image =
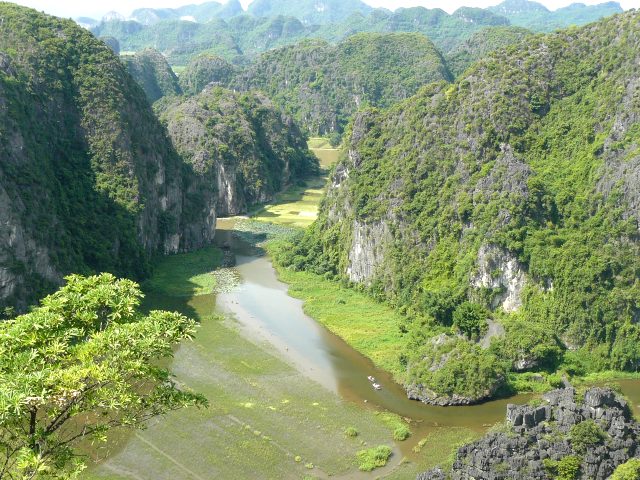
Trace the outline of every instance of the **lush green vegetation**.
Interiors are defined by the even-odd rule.
[[[121,58],[130,74],[143,89],[150,103],[154,102],[165,96],[173,96],[180,95],[182,92],[175,74],[161,53],[153,49],[145,49],[133,55],[123,55]]]
[[[497,26],[484,28],[476,32],[467,39],[448,52],[446,56],[446,62],[449,69],[453,76],[457,77],[475,62],[487,56],[497,50],[511,46],[516,45],[528,37],[532,35],[532,31],[521,27],[505,26]]]
[[[338,164],[333,181],[341,187],[329,190],[317,221],[294,245],[281,247],[275,257],[282,269],[306,271],[329,278],[344,279],[352,262],[353,223],[386,226],[392,241],[385,240],[382,234],[369,234],[384,252],[377,269],[366,279],[370,294],[389,303],[407,316],[399,343],[406,345],[400,358],[414,384],[437,394],[461,395],[479,399],[496,392],[510,377],[508,370],[560,370],[571,376],[612,369],[635,371],[640,364],[636,319],[640,297],[637,283],[640,260],[637,233],[637,194],[624,171],[637,170],[637,129],[632,118],[640,109],[631,79],[639,75],[636,46],[640,33],[640,15],[631,12],[581,29],[574,28],[554,35],[533,37],[518,48],[503,49],[472,67],[454,84],[431,84],[410,100],[386,111],[370,110],[358,115],[348,133],[348,147],[355,153]],[[505,329],[487,348],[451,336],[454,311],[467,301],[484,305]],[[508,282],[502,278],[506,261],[518,266],[525,278],[524,287],[515,293],[522,304],[519,308],[506,303]],[[479,252],[498,251],[486,265],[480,261]]]
[[[381,445],[379,446],[359,451],[357,455],[359,463],[359,470],[369,472],[377,468],[384,467],[390,457],[392,452],[391,448],[385,445]]]
[[[157,365],[157,360],[172,355],[172,348],[182,340],[192,338],[195,332],[195,322],[178,313],[152,311],[147,316],[138,312],[142,295],[137,285],[130,280],[117,280],[111,274],[90,277],[72,276],[66,278],[67,284],[28,313],[0,324],[0,450],[3,460],[0,466],[0,477],[9,479],[42,478],[60,479],[73,477],[85,467],[77,449],[80,443],[89,439],[96,442],[104,441],[111,430],[117,427],[144,428],[149,419],[186,406],[205,407],[207,403],[205,398],[178,387],[167,369]]]
[[[588,420],[577,424],[572,427],[569,436],[573,449],[577,452],[581,454],[585,452],[587,448],[603,443],[607,439],[607,434],[603,431],[601,427],[592,420]]]
[[[226,60],[218,56],[209,54],[204,54],[198,56],[189,63],[180,74],[179,84],[186,95],[195,95],[201,92],[208,84],[213,83],[223,86],[229,85],[234,77],[237,73],[237,68]]]
[[[486,333],[488,328],[487,321],[489,314],[488,310],[481,305],[469,302],[462,302],[455,310],[452,316],[452,321],[453,327],[468,338],[473,340],[477,340]]]
[[[222,252],[217,248],[212,246],[187,254],[182,254],[167,256],[159,259],[154,268],[152,277],[144,283],[144,288],[154,292],[160,292],[175,297],[187,297],[214,293],[218,285],[217,278],[214,273],[222,258]]]
[[[305,137],[290,118],[284,115],[263,94],[251,93],[240,94],[218,87],[212,87],[191,98],[166,99],[157,104],[157,108],[177,151],[185,163],[191,167],[202,180],[202,185],[189,193],[194,197],[204,197],[209,194],[217,197],[215,211],[220,216],[246,212],[249,206],[267,201],[286,186],[300,182],[305,178],[318,173],[318,160],[307,148]]]
[[[578,478],[582,461],[581,457],[571,455],[565,457],[558,461],[549,459],[545,459],[544,462],[545,469],[550,476],[555,480],[575,480]]]
[[[2,233],[2,263],[9,273],[9,288],[0,292],[3,303],[16,303],[21,306],[60,283],[63,274],[109,271],[121,276],[140,278],[148,272],[148,259],[155,252],[164,252],[168,241],[179,233],[181,205],[171,199],[172,192],[179,192],[182,180],[180,161],[150,108],[142,90],[135,84],[118,58],[106,45],[72,21],[54,18],[10,3],[2,3],[0,33],[0,116],[0,173],[3,195],[1,208],[10,228]],[[159,197],[165,197],[169,200],[162,206]],[[156,176],[160,170],[163,174],[157,183]],[[16,241],[8,239],[17,234]]]
[[[617,467],[613,474],[610,478],[610,480],[640,480],[640,459],[635,458],[630,460],[623,464]]]
[[[432,81],[450,79],[449,73],[440,54],[424,35],[409,33],[385,34],[370,33],[352,36],[335,46],[320,40],[311,40],[265,53],[243,69],[235,69],[217,57],[207,56],[193,60],[182,75],[184,84],[189,84],[188,91],[195,91],[210,82],[217,82],[242,91],[259,90],[265,93],[313,134],[327,134],[341,131],[356,110],[366,106],[386,107],[412,95],[423,85]]]

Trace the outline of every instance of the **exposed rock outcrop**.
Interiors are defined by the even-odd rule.
[[[611,475],[617,466],[640,454],[640,426],[633,418],[626,402],[609,389],[601,388],[590,388],[581,400],[572,388],[551,391],[543,397],[542,405],[508,405],[504,432],[490,433],[480,440],[462,447],[457,452],[451,472],[435,469],[417,476],[418,480],[464,480],[549,479],[560,460],[572,456],[580,467],[575,479],[594,480],[605,480]],[[580,434],[580,424],[589,424],[590,429],[600,433],[595,436],[584,436]]]
[[[368,224],[354,220],[353,231],[353,241],[351,249],[349,253],[349,265],[347,269],[347,274],[351,281],[368,284],[374,276],[376,268],[379,267],[384,259],[384,246],[386,242],[392,240],[385,222],[376,222],[372,224]]]
[[[526,283],[524,268],[513,254],[497,246],[483,244],[477,254],[477,269],[471,278],[471,285],[475,288],[490,289],[493,294],[491,302],[492,309],[500,306],[507,312],[516,311],[522,304],[521,295]]]

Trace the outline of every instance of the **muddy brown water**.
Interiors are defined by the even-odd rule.
[[[375,367],[372,362],[304,313],[302,301],[287,295],[287,285],[279,281],[268,256],[256,254],[255,249],[233,235],[234,219],[219,219],[217,241],[222,245],[229,245],[236,254],[238,271],[242,279],[240,286],[232,292],[217,295],[217,310],[235,318],[244,334],[258,341],[268,341],[294,366],[311,378],[340,395],[344,399],[359,404],[366,408],[386,410],[411,419],[412,438],[408,441],[397,443],[405,456],[413,457],[412,447],[436,427],[463,427],[483,433],[488,427],[505,418],[507,403],[524,403],[533,397],[525,394],[472,406],[458,407],[439,407],[427,405],[408,399],[405,390],[394,382],[390,374]],[[640,382],[635,380],[619,382],[635,406],[640,402]],[[373,389],[367,377],[372,375],[383,388],[378,391]]]

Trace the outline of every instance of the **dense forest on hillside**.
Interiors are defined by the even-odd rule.
[[[450,81],[474,62],[501,48],[516,44],[531,34],[528,30],[517,27],[493,27],[479,31],[456,48],[446,60],[429,40],[421,34],[411,33],[380,34],[376,33],[356,34],[335,46],[320,40],[305,40],[297,44],[272,50],[261,55],[248,65],[242,66],[234,65],[218,55],[206,54],[197,56],[182,70],[178,81],[163,56],[156,50],[146,49],[135,55],[122,55],[130,72],[143,88],[151,102],[183,92],[188,95],[197,94],[210,84],[240,91],[261,91],[289,114],[312,135],[333,135],[338,139],[348,121],[357,110],[370,106],[385,108],[411,96],[423,85],[440,80]]]
[[[145,49],[133,55],[123,55],[121,58],[127,69],[130,74],[143,89],[150,103],[154,102],[165,96],[174,96],[182,93],[177,77],[163,55],[156,50],[150,49]]]
[[[627,13],[589,26],[531,38],[517,48],[504,49],[472,66],[455,84],[435,83],[423,88],[418,95],[386,111],[371,110],[358,114],[348,131],[348,156],[335,168],[319,221],[278,259],[288,266],[361,283],[374,295],[400,308],[410,320],[404,327],[407,348],[398,358],[407,371],[405,382],[412,397],[435,403],[464,403],[492,396],[512,377],[509,372],[560,368],[572,374],[609,369],[636,370],[640,364],[639,292],[640,252],[638,233],[640,196],[638,138],[640,103],[639,66],[640,14]],[[476,343],[490,330],[495,338]]]
[[[104,270],[136,278],[146,273],[149,256],[155,252],[176,251],[180,246],[180,217],[183,207],[180,194],[182,169],[179,159],[150,108],[143,93],[111,50],[73,22],[50,17],[7,3],[1,3],[0,9],[0,107],[0,159],[0,182],[3,216],[0,251],[2,284],[0,296],[3,302],[21,302],[60,282],[64,273]]]
[[[480,30],[449,52],[446,58],[446,63],[452,75],[456,77],[463,73],[469,66],[493,52],[500,49],[516,45],[531,34],[532,36],[532,31],[519,27],[491,27]]]
[[[0,188],[2,223],[0,230],[0,305],[25,307],[28,302],[60,285],[65,274],[107,271],[137,280],[149,274],[149,260],[155,255],[191,250],[209,244],[214,236],[219,192],[217,179],[180,156],[150,106],[145,91],[150,101],[163,97],[167,103],[181,92],[177,79],[161,54],[148,49],[121,61],[107,45],[71,21],[59,19],[8,3],[0,3]],[[215,122],[226,123],[230,130],[219,147],[227,153],[210,159],[241,169],[236,187],[245,196],[243,206],[271,196],[280,188],[314,170],[315,164],[297,127],[262,97],[247,95],[238,99],[229,91],[220,97],[225,116],[211,115],[205,128],[215,129]],[[185,124],[192,120],[184,107],[181,120]],[[139,81],[139,87],[127,70]],[[230,104],[222,102],[228,96]]]
[[[341,131],[355,111],[366,106],[386,107],[411,96],[422,86],[433,81],[450,80],[450,75],[439,52],[427,38],[418,34],[358,34],[335,46],[322,41],[308,41],[292,46],[271,51],[259,57],[257,61],[236,74],[230,84],[232,88],[242,90],[259,90],[267,94],[313,134],[327,134]],[[184,73],[189,78],[193,69],[190,65]]]

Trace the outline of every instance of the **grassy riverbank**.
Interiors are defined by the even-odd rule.
[[[402,316],[389,307],[374,300],[369,296],[354,289],[344,287],[338,283],[305,271],[293,271],[274,264],[280,280],[289,285],[289,294],[304,301],[304,311],[310,316],[340,337],[358,351],[371,359],[379,367],[393,374],[397,380],[401,382],[403,370],[398,360],[398,353],[403,341],[399,327]],[[274,253],[282,244],[273,242],[267,245],[270,252]]]

